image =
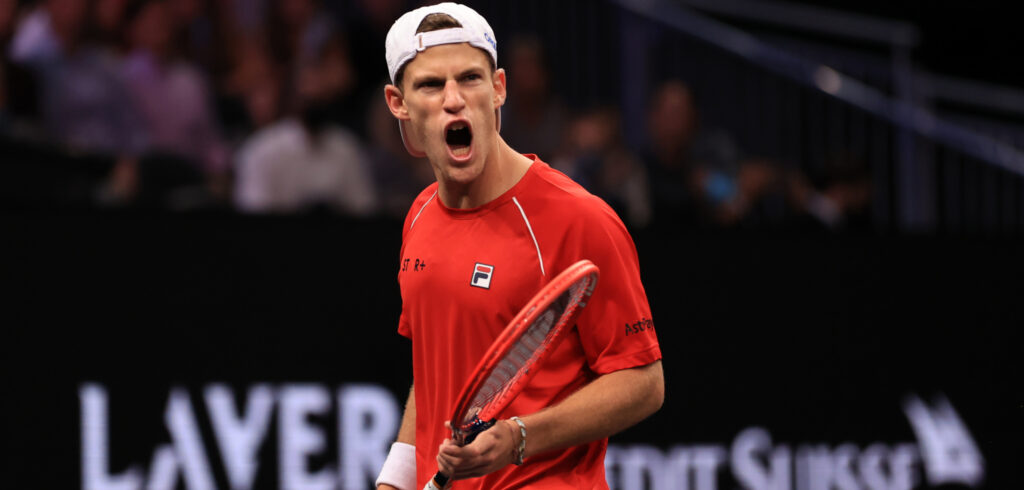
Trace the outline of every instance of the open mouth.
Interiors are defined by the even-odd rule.
[[[472,133],[470,127],[464,122],[459,121],[451,124],[445,131],[445,137],[446,143],[454,156],[464,156],[468,154],[470,150],[470,145],[472,141]]]

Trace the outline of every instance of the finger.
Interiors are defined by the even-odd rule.
[[[450,458],[444,456],[439,454],[437,458],[438,470],[442,473],[446,475],[455,475],[455,466]]]
[[[438,469],[444,474],[454,478],[465,470],[464,469],[475,465],[465,458],[462,457],[439,453],[436,459],[438,464]]]
[[[449,476],[450,479],[457,480],[482,476],[491,472],[486,464],[474,464],[468,467],[464,461],[462,465],[454,465],[450,462],[439,458],[438,469],[442,473]]]
[[[454,475],[452,478],[457,480],[462,479],[479,477],[491,473],[493,470],[489,464],[484,463],[480,463],[469,466],[465,466],[455,469],[452,474]]]
[[[481,455],[477,451],[468,450],[464,447],[452,446],[447,448],[444,452],[440,451],[437,456],[438,469],[443,473],[450,476],[454,479],[461,479],[479,476],[489,473],[491,470],[484,470],[491,465],[492,459]]]
[[[439,460],[443,461],[444,467],[446,469],[445,474],[452,474],[454,479],[462,479],[482,476],[490,473],[504,466],[503,459],[498,454],[477,454],[464,457],[453,457],[449,455],[439,455]]]
[[[455,462],[456,465],[459,461],[465,457],[465,452],[462,447],[457,446],[446,440],[446,441],[439,446],[437,453],[438,457],[443,457],[450,462]]]
[[[443,454],[449,455],[453,457],[463,457],[466,452],[466,447],[459,446],[453,443],[453,441],[447,439],[439,446],[438,453]]]

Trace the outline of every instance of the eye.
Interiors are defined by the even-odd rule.
[[[437,89],[443,87],[443,83],[441,80],[433,79],[429,79],[420,82],[416,84],[416,89]]]

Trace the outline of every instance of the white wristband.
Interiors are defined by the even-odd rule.
[[[376,481],[375,486],[386,484],[402,490],[414,490],[416,483],[416,465],[415,446],[395,441],[392,446],[385,462]]]

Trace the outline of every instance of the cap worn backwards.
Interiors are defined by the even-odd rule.
[[[391,27],[386,38],[386,59],[392,83],[394,83],[397,72],[420,52],[430,47],[443,44],[468,43],[487,52],[497,67],[497,54],[495,37],[492,29],[486,20],[474,10],[464,5],[449,2],[414,9],[400,17]],[[420,33],[416,32],[424,18],[430,14],[446,14],[461,24],[462,28],[450,28]]]

